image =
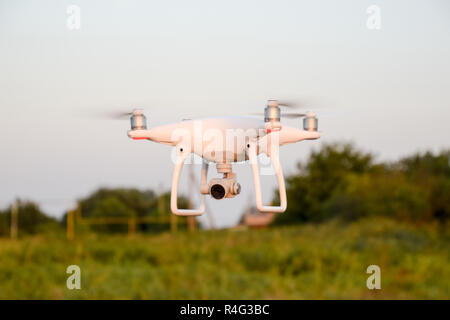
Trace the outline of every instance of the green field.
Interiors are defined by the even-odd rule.
[[[61,235],[30,237],[15,241],[0,239],[0,299],[7,299],[202,299],[420,299],[450,299],[450,231],[441,225],[420,225],[402,224],[386,219],[371,219],[345,225],[335,221],[317,225],[309,224],[305,225],[261,230],[233,230],[168,233],[153,235],[139,235],[135,237],[86,234],[73,242],[66,241]],[[81,290],[67,290],[66,285],[66,267],[72,264],[80,265],[82,284]],[[368,290],[366,286],[366,267],[373,264],[380,265],[382,290]]]

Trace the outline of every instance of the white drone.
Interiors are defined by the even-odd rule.
[[[318,121],[314,113],[310,112],[305,114],[296,113],[282,114],[289,118],[303,117],[303,130],[297,128],[281,125],[280,120],[281,113],[280,106],[288,106],[288,104],[273,100],[269,100],[264,112],[264,121],[250,117],[223,117],[193,120],[184,120],[180,122],[148,129],[146,125],[146,118],[141,110],[136,109],[131,114],[131,130],[127,132],[129,137],[135,140],[148,140],[176,147],[175,163],[172,180],[171,199],[171,210],[173,214],[183,216],[193,216],[202,215],[205,210],[205,195],[209,194],[215,199],[232,198],[239,194],[241,188],[232,169],[232,163],[249,161],[252,168],[256,197],[257,209],[261,212],[285,212],[287,205],[285,183],[279,159],[279,147],[288,144],[306,140],[318,139],[322,134],[317,131]],[[179,209],[177,200],[179,179],[185,161],[192,153],[202,157],[201,183],[200,192],[202,194],[200,207],[196,209]],[[262,204],[259,161],[257,156],[262,153],[266,154],[271,160],[278,181],[280,206],[268,206]],[[216,163],[218,173],[223,174],[223,178],[207,180],[208,166],[210,162]]]

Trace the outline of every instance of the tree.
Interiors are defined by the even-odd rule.
[[[431,213],[428,192],[416,184],[410,183],[402,172],[396,172],[386,171],[382,172],[359,174],[349,174],[346,178],[346,183],[341,184],[326,201],[322,204],[322,210],[327,213],[330,217],[338,217],[343,220],[350,221],[369,216],[384,216],[404,220],[427,220],[431,218]]]
[[[136,212],[125,205],[125,204],[115,197],[110,196],[105,198],[101,199],[95,207],[92,213],[92,217],[131,217],[136,216]],[[121,224],[114,224],[108,225],[101,224],[97,225],[94,225],[93,228],[98,231],[121,232],[127,231],[127,225]]]
[[[288,207],[286,212],[277,216],[276,222],[282,224],[303,221],[321,221],[330,217],[330,213],[322,210],[322,206],[325,201],[330,198],[336,188],[342,184],[347,182],[346,176],[351,173],[363,174],[372,170],[376,170],[377,166],[373,166],[373,155],[356,150],[352,144],[326,144],[318,151],[313,151],[308,159],[305,163],[298,163],[298,172],[286,178],[287,186],[287,195],[289,200]]]
[[[422,154],[415,154],[393,163],[374,163],[373,155],[356,150],[351,144],[329,144],[324,146],[318,151],[314,151],[305,163],[299,163],[297,172],[287,178],[287,193],[289,200],[287,211],[283,214],[277,215],[275,223],[296,223],[304,221],[321,221],[332,218],[338,218],[346,220],[353,220],[368,216],[389,216],[397,219],[417,221],[435,219],[446,222],[450,217],[450,151],[444,151],[436,155],[429,152]]]
[[[405,173],[411,182],[421,186],[421,187],[429,192],[429,199],[433,217],[443,222],[450,220],[450,150],[444,150],[435,155],[431,152],[421,153],[417,153],[411,156],[401,159],[396,165],[397,168]]]
[[[61,227],[55,218],[50,217],[43,212],[36,203],[29,201],[18,200],[18,225],[19,235],[34,234],[51,231],[53,232],[56,230],[60,231]],[[10,232],[11,214],[11,209],[10,207],[0,213],[0,235],[8,236]]]
[[[152,209],[156,206],[157,200],[155,193],[149,190],[145,191],[141,191],[137,189],[127,189],[121,188],[113,189],[101,188],[84,199],[80,200],[80,204],[82,209],[83,216],[86,217],[92,216],[97,209],[97,215],[99,214],[98,207],[104,200],[114,198],[126,207],[134,212],[138,216],[144,216],[149,214]]]
[[[145,216],[170,215],[170,193],[164,193],[157,196],[154,192],[149,190],[145,191],[141,191],[137,189],[109,189],[103,188],[98,190],[86,198],[81,200],[80,203],[83,217],[87,218],[92,217],[127,217],[134,216],[143,217]],[[108,224],[100,226],[95,226],[92,228],[99,231],[112,232],[121,232],[127,230],[127,225]],[[155,232],[169,229],[169,223],[165,224],[143,224],[137,226],[138,230],[143,231],[151,231]],[[187,207],[188,203],[185,198],[181,197],[179,199],[180,207]]]

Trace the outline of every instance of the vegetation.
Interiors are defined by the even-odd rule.
[[[276,223],[281,224],[288,224],[305,222],[309,221],[320,222],[336,218],[346,221],[352,221],[369,216],[386,216],[401,220],[418,221],[428,221],[437,220],[442,223],[450,219],[450,150],[442,152],[436,155],[429,153],[414,155],[393,163],[376,163],[372,154],[359,151],[349,144],[343,145],[325,145],[318,151],[313,152],[305,163],[299,163],[297,172],[291,176],[287,177],[287,191],[289,203],[286,213],[277,216]]]
[[[157,196],[152,190],[142,191],[135,189],[110,189],[102,188],[86,198],[80,200],[80,204],[82,212],[83,218],[94,217],[98,218],[103,217],[134,217],[167,216],[171,213],[169,211],[170,205],[170,193],[164,193]],[[96,231],[111,233],[122,232],[127,232],[127,225],[112,224],[110,225],[97,225],[90,227]],[[142,224],[138,225],[138,231],[143,232],[155,232],[166,231],[170,228],[168,223],[155,225],[147,224]],[[187,199],[183,197],[179,197],[179,203],[180,207],[185,208],[189,205]]]
[[[104,299],[330,299],[389,299],[448,299],[450,295],[450,237],[449,228],[437,223],[430,223],[419,225],[399,222],[385,218],[365,218],[355,222],[344,224],[338,221],[258,230],[240,231],[236,230],[206,231],[193,233],[181,232],[173,234],[141,235],[131,238],[124,235],[106,235],[99,232],[68,243],[64,238],[50,237],[29,237],[16,242],[6,239],[0,240],[0,299],[77,299],[81,298]],[[368,290],[366,286],[366,268],[373,263],[381,267],[381,290]],[[66,285],[66,268],[73,264],[81,267],[81,290],[67,290]]]
[[[137,236],[126,236],[127,225],[94,225],[91,230],[77,230],[75,240],[70,242],[65,239],[64,224],[46,216],[34,203],[21,201],[19,205],[19,240],[9,240],[10,208],[0,214],[0,263],[0,299],[76,299],[81,298],[108,299],[333,299],[389,299],[449,299],[450,292],[450,152],[417,154],[391,163],[376,162],[372,154],[360,151],[348,145],[327,145],[312,154],[306,162],[298,164],[298,172],[286,178],[289,203],[287,212],[277,215],[274,226],[265,230],[231,230],[167,233],[168,225],[140,225]],[[130,189],[101,189],[80,201],[83,217],[140,217],[169,214],[169,193],[158,196],[153,192]],[[66,289],[66,267],[74,264],[80,266],[82,274],[82,290]],[[381,290],[368,290],[366,286],[366,268],[373,264],[381,266]]]
[[[18,216],[20,217],[18,220],[18,228],[21,235],[33,234],[49,232],[62,232],[59,222],[55,219],[50,217],[40,210],[38,205],[30,201],[22,201],[18,200]],[[11,208],[7,208],[6,210],[0,212],[0,236],[4,236],[9,235],[10,231]]]
[[[344,221],[354,221],[365,217],[376,216],[390,217],[404,221],[437,221],[444,223],[450,220],[450,149],[435,155],[429,152],[423,154],[419,153],[392,163],[376,162],[372,153],[360,151],[350,144],[330,144],[323,146],[320,150],[312,152],[306,162],[300,162],[296,173],[286,178],[289,203],[287,211],[276,218],[275,224],[281,225],[311,222],[317,223],[337,218]],[[150,190],[141,191],[136,189],[110,189],[102,188],[80,201],[83,217],[143,217],[169,214],[170,194],[166,193],[159,195]],[[43,213],[35,203],[22,201],[19,210],[19,229],[21,234],[34,234],[48,229],[53,232],[58,228],[56,221]],[[94,225],[90,227],[97,232],[116,233],[123,233],[127,231],[127,225],[112,224],[108,225]],[[10,208],[0,212],[0,237],[9,235]],[[137,232],[157,232],[169,230],[169,224],[150,225],[140,223]],[[189,207],[188,199],[182,198],[178,200],[182,208]],[[64,215],[60,229],[61,233],[65,224],[66,214]],[[275,197],[274,202],[279,202]]]

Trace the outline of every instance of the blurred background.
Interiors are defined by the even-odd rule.
[[[256,299],[407,298],[448,299],[450,284],[450,154],[448,120],[450,116],[450,5],[446,0],[346,1],[164,1],[64,1],[0,0],[0,257],[0,298],[75,299],[79,298],[158,299]],[[100,114],[144,107],[150,127],[189,118],[261,112],[269,98],[301,100],[318,115],[322,139],[282,147],[281,159],[288,187],[288,211],[279,215],[260,215],[255,210],[251,171],[247,164],[236,164],[234,169],[244,190],[236,199],[217,201],[208,199],[208,213],[197,219],[176,218],[168,212],[172,166],[169,147],[148,142],[132,142],[126,135],[130,122],[103,119]],[[193,182],[191,171],[186,169],[180,183],[183,207],[196,206],[198,199],[188,191]],[[82,271],[82,290],[68,290],[65,286],[67,265],[78,264]],[[373,264],[381,267],[382,290],[366,289],[366,267]],[[264,200],[277,202],[274,176],[262,176]],[[300,120],[286,120],[288,125],[301,127]]]

